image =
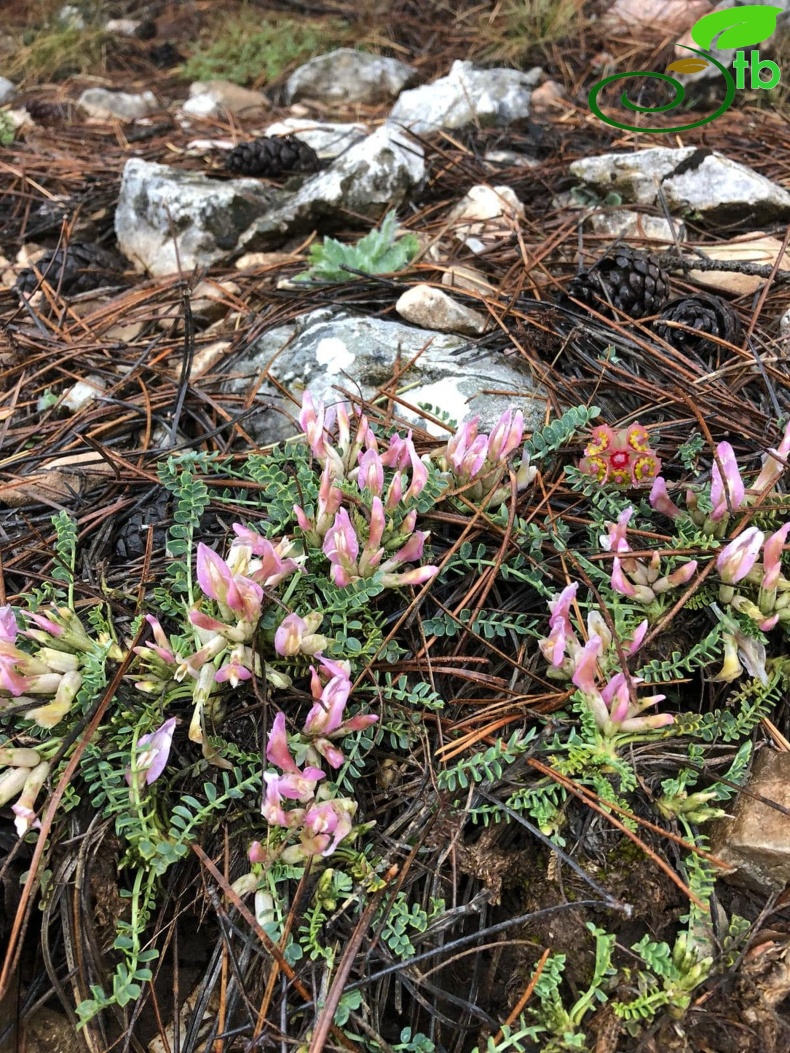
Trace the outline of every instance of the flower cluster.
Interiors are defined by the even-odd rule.
[[[463,489],[464,496],[473,501],[479,501],[489,495],[487,507],[494,510],[511,496],[511,487],[505,480],[510,455],[521,445],[524,430],[522,413],[511,409],[504,412],[488,436],[478,432],[479,417],[475,417],[461,425],[439,457],[439,463],[450,476],[455,486]],[[538,471],[530,465],[529,453],[525,449],[515,474],[517,491],[523,491],[532,483]]]
[[[25,616],[35,628],[20,630],[11,606],[0,607],[0,699],[14,698],[3,705],[4,712],[19,710],[25,718],[44,728],[51,728],[58,724],[70,710],[83,681],[81,669],[84,655],[93,649],[94,643],[87,635],[78,617],[67,608],[40,613],[30,613]],[[26,636],[40,645],[29,655],[18,646],[18,636]]]
[[[628,427],[617,429],[605,424],[594,427],[579,465],[581,471],[592,476],[600,483],[611,483],[625,487],[633,487],[648,484],[660,474],[661,460],[650,447],[648,431],[642,426],[636,423]]]
[[[788,522],[769,534],[756,526],[747,526],[728,540],[717,554],[716,567],[720,580],[718,602],[745,616],[765,633],[778,625],[790,626],[790,580],[782,574],[782,556],[790,530]],[[790,449],[790,427],[789,423],[778,448],[767,452],[760,472],[751,487],[747,487],[731,444],[726,441],[718,444],[711,474],[709,502],[700,501],[700,492],[690,488],[685,492],[685,512],[671,500],[664,478],[656,478],[650,496],[650,504],[673,521],[687,515],[701,531],[715,538],[725,540],[729,537],[732,518],[772,492],[782,475]],[[715,610],[725,629],[722,637],[725,651],[722,671],[712,679],[729,681],[741,676],[744,668],[764,683],[767,679],[764,644],[741,631],[733,617],[714,604]]]
[[[604,671],[617,665],[617,652],[612,634],[599,611],[590,610],[587,620],[587,642],[582,645],[574,630],[570,615],[578,589],[578,583],[573,582],[550,602],[549,636],[539,642],[541,652],[550,665],[549,675],[562,679],[569,679],[577,688],[603,736],[608,739],[624,734],[642,733],[667,726],[675,721],[671,714],[642,715],[644,711],[664,699],[665,695],[653,695],[637,700],[635,687],[642,681],[622,670],[609,677]],[[647,618],[638,625],[630,639],[622,643],[622,651],[627,656],[634,654],[641,645],[648,627]]]
[[[343,403],[327,408],[305,392],[299,420],[314,456],[323,466],[315,515],[311,519],[302,507],[295,505],[295,515],[308,544],[321,548],[330,563],[330,576],[335,585],[344,588],[362,579],[378,575],[382,586],[389,587],[422,584],[438,574],[438,567],[431,565],[401,569],[420,560],[430,533],[416,530],[417,509],[413,507],[403,515],[403,507],[413,503],[426,486],[429,476],[428,466],[418,457],[410,432],[405,438],[393,433],[386,451],[380,452],[378,441],[365,415],[348,409]],[[361,500],[352,501],[342,488],[344,484],[358,490]],[[338,436],[336,444],[330,443],[329,434],[336,424]],[[388,482],[384,470],[390,470],[391,476]]]
[[[615,553],[611,578],[611,585],[614,591],[638,603],[648,607],[655,603],[659,595],[688,583],[697,570],[697,561],[691,560],[668,574],[661,574],[659,553],[654,551],[649,561],[629,555],[632,551],[626,536],[627,526],[633,513],[633,507],[629,506],[620,515],[616,523],[606,523],[607,532],[599,538],[603,550]]]
[[[265,590],[273,588],[298,570],[304,557],[294,555],[294,543],[286,539],[274,543],[244,525],[233,524],[235,536],[226,560],[203,543],[197,546],[197,583],[204,596],[186,614],[199,646],[185,654],[178,651],[155,616],[145,615],[155,639],[135,649],[146,669],[146,679],[136,681],[137,690],[157,694],[166,683],[192,681],[192,695],[195,706],[189,730],[189,740],[204,743],[203,714],[206,703],[226,682],[233,688],[254,675],[266,675],[269,682],[280,687],[289,686],[290,680],[285,674],[266,666],[252,644],[261,617]],[[214,609],[211,615],[204,608],[208,599],[214,602]],[[319,637],[319,647],[326,642]]]
[[[314,703],[306,718],[297,749],[302,767],[298,764],[288,743],[285,713],[277,712],[268,739],[267,760],[278,769],[264,772],[266,787],[262,814],[271,827],[278,827],[297,836],[299,843],[288,845],[286,839],[275,845],[264,846],[256,840],[250,848],[250,861],[254,863],[271,862],[275,857],[293,863],[318,854],[328,857],[352,829],[352,820],[358,806],[351,798],[332,797],[332,789],[324,783],[325,773],[319,766],[323,759],[333,770],[344,764],[344,755],[335,742],[351,732],[365,729],[378,719],[374,714],[358,714],[346,720],[344,712],[351,692],[350,667],[347,662],[334,662],[318,654],[319,667],[311,667],[311,691]]]

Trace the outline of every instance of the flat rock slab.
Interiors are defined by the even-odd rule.
[[[195,172],[182,171],[168,166],[133,158],[125,164],[115,217],[115,228],[120,250],[138,269],[154,276],[173,273],[180,268],[185,272],[225,259],[243,247],[257,220],[272,207],[279,193],[260,181],[252,179],[237,179],[221,182]]]
[[[325,104],[357,104],[375,105],[396,98],[405,86],[415,81],[418,73],[414,68],[398,60],[348,48],[340,48],[312,59],[297,69],[288,79],[285,92],[286,100],[289,104],[302,99],[313,99]]]
[[[543,76],[543,71],[537,67],[524,73],[506,68],[485,70],[476,68],[472,63],[458,60],[454,62],[448,75],[428,84],[401,93],[390,115],[391,120],[411,129],[415,134],[424,135],[443,129],[454,129],[475,122],[482,126],[505,126],[528,115],[531,92]]]
[[[410,405],[429,404],[434,415],[445,413],[458,422],[479,414],[481,431],[490,430],[504,410],[513,406],[522,410],[528,431],[542,426],[545,409],[545,394],[519,359],[482,351],[459,336],[438,333],[395,322],[322,308],[263,335],[244,356],[228,366],[235,376],[224,383],[224,392],[245,397],[254,389],[261,411],[245,419],[244,426],[260,446],[283,440],[299,432],[289,417],[295,417],[305,387],[315,397],[331,403],[341,400],[337,387],[370,398],[399,374],[396,389]],[[265,377],[272,377],[295,397],[297,403],[289,403]],[[447,435],[445,429],[428,427],[435,435]],[[398,406],[398,414],[410,418],[407,410]],[[407,362],[415,357],[417,361],[406,370]],[[485,394],[494,391],[508,394]]]
[[[660,189],[673,213],[713,222],[736,222],[748,219],[752,224],[790,219],[790,193],[757,172],[715,151],[707,149],[656,147],[629,153],[600,155],[575,161],[569,168],[573,175],[601,192],[618,191],[626,201],[647,204],[656,203]]]
[[[728,880],[762,892],[770,893],[782,890],[790,880],[790,815],[759,800],[757,795],[790,811],[790,753],[763,749],[755,759],[750,777],[745,787],[749,795],[742,793],[737,797],[732,818],[720,820],[713,828],[711,846],[712,853],[734,869]]]

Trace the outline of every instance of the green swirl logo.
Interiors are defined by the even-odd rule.
[[[590,91],[588,99],[591,111],[603,122],[620,130],[657,134],[665,134],[690,130],[711,122],[721,116],[731,105],[734,100],[736,88],[745,86],[740,81],[737,85],[730,71],[709,52],[684,45],[679,45],[699,58],[686,58],[673,62],[664,73],[645,71],[614,74],[596,83]],[[641,106],[631,101],[625,91],[620,96],[621,106],[633,112],[655,114],[668,112],[682,105],[686,96],[685,86],[669,73],[695,73],[713,63],[724,77],[726,88],[724,99],[715,112],[697,120],[671,127],[644,127],[616,120],[603,112],[599,103],[599,96],[608,86],[618,81],[644,77],[666,82],[674,88],[674,97],[662,106]],[[716,37],[717,47],[732,48],[750,47],[765,41],[775,31],[777,15],[783,10],[777,6],[747,5],[742,7],[713,12],[700,19],[691,30],[692,39],[702,48],[711,48]],[[758,56],[757,68],[752,64],[752,87],[771,87],[778,82],[779,72],[775,63],[761,63]],[[760,82],[758,69],[762,66],[774,67],[771,83]],[[745,67],[742,53],[737,54],[735,64],[740,78]],[[755,84],[755,67],[758,72]]]

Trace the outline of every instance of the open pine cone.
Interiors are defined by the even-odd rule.
[[[320,167],[320,161],[314,149],[294,136],[261,137],[246,143],[240,144],[230,151],[225,160],[225,166],[231,172],[246,176],[259,176],[275,178],[285,174],[316,172]]]
[[[569,296],[582,302],[607,317],[614,317],[614,308],[636,319],[658,313],[669,297],[669,278],[652,256],[628,247],[621,247],[604,256],[588,271],[582,272],[572,279],[567,290]]]
[[[742,330],[738,316],[730,304],[717,296],[705,293],[677,298],[666,305],[654,325],[656,334],[676,349],[686,352],[696,352],[704,347],[708,335],[715,336],[734,344],[740,342]],[[678,328],[665,324],[669,322],[682,324],[685,328]]]

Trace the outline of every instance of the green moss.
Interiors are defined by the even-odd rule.
[[[350,27],[341,21],[330,19],[262,18],[260,13],[245,9],[240,16],[219,24],[205,45],[193,54],[183,68],[183,75],[192,80],[225,79],[241,84],[259,86],[278,77],[288,68],[302,63],[314,56],[348,44],[352,41]]]

